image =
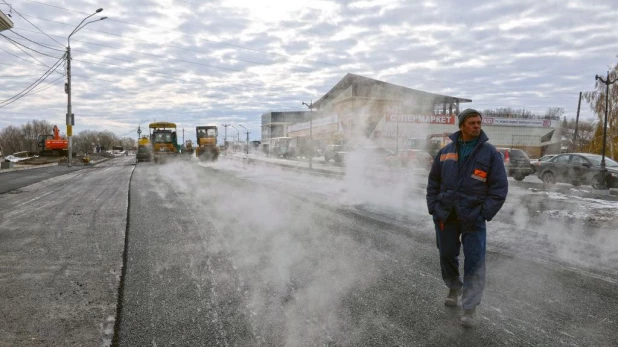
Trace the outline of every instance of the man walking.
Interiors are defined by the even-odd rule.
[[[437,245],[439,250],[442,277],[449,290],[444,305],[458,307],[459,295],[464,312],[460,322],[465,327],[473,327],[476,323],[476,307],[480,304],[485,283],[486,221],[492,220],[504,203],[508,190],[508,181],[501,155],[494,146],[488,143],[488,136],[481,130],[482,114],[474,109],[466,109],[457,116],[460,130],[450,135],[452,142],[441,149],[435,158],[428,179],[426,198],[429,212],[432,216],[435,225]],[[459,271],[459,256],[462,243],[464,252],[464,275],[462,280]]]

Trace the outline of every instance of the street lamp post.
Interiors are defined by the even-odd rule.
[[[235,147],[238,145],[239,141],[239,130],[235,127],[233,125],[229,125],[237,131],[237,138],[236,142]],[[234,148],[234,152],[236,152],[236,148]]]
[[[225,123],[227,124],[220,124],[225,128],[224,137],[224,144],[225,156],[227,156],[227,127],[231,125],[229,124]]]
[[[72,157],[72,127],[74,124],[74,118],[72,112],[71,95],[72,97],[71,80],[71,58],[70,39],[72,35],[76,33],[84,27],[89,24],[98,21],[106,19],[108,17],[102,17],[99,19],[91,21],[84,23],[87,19],[98,13],[104,10],[100,8],[93,13],[82,20],[69,35],[67,39],[66,59],[67,65],[66,69],[67,71],[67,84],[66,88],[67,98],[67,111],[66,120],[68,143],[68,166],[71,167]]]
[[[309,105],[308,103],[302,102],[302,106],[303,105],[307,106],[310,110],[310,145],[309,164],[309,168],[312,169],[312,160],[314,153],[312,134],[312,130],[313,106],[312,99]]]
[[[239,124],[239,126],[244,128],[246,133],[246,140],[247,144],[246,151],[247,157],[249,153],[249,135],[250,133],[247,128],[246,129],[243,125]]]
[[[605,158],[606,138],[608,117],[609,99],[609,85],[615,83],[616,79],[610,82],[609,70],[607,76],[605,80],[601,77],[595,74],[595,80],[599,80],[602,83],[606,85],[605,115],[603,133],[602,155],[601,166],[601,176],[603,180],[604,188],[607,188],[607,172]]]

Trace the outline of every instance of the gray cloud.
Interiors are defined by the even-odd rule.
[[[474,99],[473,106],[481,108],[514,107],[542,113],[549,107],[564,107],[568,116],[574,116],[578,92],[594,89],[594,75],[603,73],[616,62],[618,28],[612,23],[618,12],[611,0],[601,0],[590,3],[578,1],[435,1],[363,1],[317,2],[305,5],[264,0],[257,3],[239,1],[175,1],[173,5],[155,0],[132,0],[106,4],[103,13],[110,19],[90,24],[72,37],[74,102],[78,132],[93,124],[119,134],[128,133],[144,118],[171,119],[187,128],[206,122],[232,121],[251,126],[250,131],[259,137],[260,114],[273,110],[301,110],[300,101],[316,100],[349,72],[356,73],[417,89]],[[46,5],[25,0],[12,5],[30,21],[61,44],[44,35],[14,12],[15,34],[63,51],[68,33],[98,5],[94,1],[70,1],[50,0]],[[61,82],[0,109],[0,128],[40,118],[42,108],[50,121],[63,124],[67,99]],[[0,37],[0,59],[1,101],[17,94],[47,69],[4,39]],[[58,56],[62,53],[32,43],[6,30],[4,35],[44,53]],[[52,65],[56,60],[30,51],[42,63]],[[584,106],[584,118],[593,116]]]

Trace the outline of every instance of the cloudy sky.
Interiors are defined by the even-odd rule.
[[[343,1],[245,0],[121,0],[100,2],[92,0],[0,0],[0,10],[13,18],[14,30],[1,32],[0,40],[0,129],[10,125],[21,125],[32,119],[47,120],[55,124],[64,124],[67,100],[64,90],[65,66],[59,59],[64,54],[68,36],[81,20],[102,6],[104,10],[88,20],[108,16],[106,20],[91,23],[71,37],[74,133],[84,130],[109,130],[120,136],[135,136],[137,127],[156,119],[176,122],[191,139],[196,125],[228,123],[248,127],[252,139],[259,139],[260,116],[263,112],[307,109],[300,103],[318,99],[349,72],[424,91],[472,99],[470,106],[480,109],[510,107],[544,114],[548,107],[563,107],[567,117],[575,117],[579,92],[594,89],[596,74],[604,75],[618,60],[618,7],[613,0],[508,0],[492,1],[470,0],[395,0]],[[11,100],[57,64],[57,69],[27,96]],[[582,104],[582,117],[593,117],[588,104]]]

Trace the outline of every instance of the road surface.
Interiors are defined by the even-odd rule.
[[[0,195],[1,283],[0,305],[4,319],[0,327],[0,346],[65,345],[182,346],[295,346],[538,345],[615,346],[618,326],[618,272],[615,265],[617,245],[610,231],[616,220],[600,211],[615,211],[614,204],[562,198],[513,186],[504,210],[489,225],[488,280],[476,330],[465,330],[458,325],[459,310],[442,306],[446,290],[441,282],[433,228],[416,181],[405,181],[385,187],[355,174],[345,178],[318,177],[261,165],[248,165],[227,160],[212,164],[183,163],[160,165],[141,163],[133,169],[132,157],[114,159],[104,166],[60,176]],[[587,210],[595,223],[585,219],[564,219],[543,212],[558,210]]]

